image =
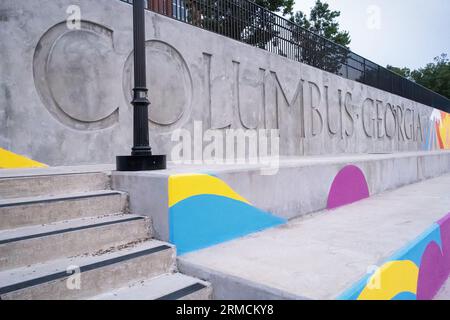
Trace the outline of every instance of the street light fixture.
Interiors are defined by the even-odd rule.
[[[129,156],[116,156],[116,163],[117,171],[138,171],[166,169],[166,155],[153,155],[149,143],[148,114],[148,106],[150,103],[148,99],[148,90],[146,86],[146,61],[145,38],[145,0],[133,0],[133,26],[134,48],[134,84],[132,106],[133,104],[133,147]]]

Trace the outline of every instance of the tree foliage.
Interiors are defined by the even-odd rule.
[[[314,7],[311,10],[309,16],[300,10],[291,16],[290,20],[295,23],[292,33],[295,41],[300,44],[301,49],[298,54],[299,60],[315,67],[337,74],[341,74],[342,65],[346,63],[349,53],[348,45],[352,42],[348,32],[340,30],[339,23],[336,19],[340,17],[340,11],[336,11],[331,9],[328,3],[317,0]],[[333,44],[327,40],[334,42]]]
[[[424,67],[415,70],[411,70],[408,68],[400,68],[387,65],[387,68],[392,71],[421,85],[450,99],[450,61],[447,55],[443,53],[439,56],[435,57],[433,62],[429,63]]]
[[[292,14],[293,10],[294,2],[294,0],[255,0],[254,2],[259,5],[273,12],[280,12],[284,15],[283,16]]]
[[[188,22],[201,27],[227,36],[252,45],[263,48],[278,33],[274,29],[274,22],[275,16],[270,12],[279,12],[284,15],[292,14],[294,2],[294,0],[254,0],[249,2],[238,0],[186,0],[186,6],[188,10],[188,14],[187,18]],[[269,10],[270,11],[263,10],[259,6]]]
[[[344,31],[340,30],[339,22],[336,20],[341,16],[341,12],[330,9],[329,4],[320,0],[317,0],[308,17],[306,14],[301,11],[296,12],[291,18],[291,20],[300,26],[312,32],[343,46],[347,47],[351,44],[351,39],[348,31]]]

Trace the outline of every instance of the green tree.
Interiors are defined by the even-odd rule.
[[[274,29],[276,16],[270,12],[279,12],[284,15],[291,15],[293,10],[294,0],[255,0],[251,1],[231,0],[186,0],[187,16],[186,18],[188,22],[201,27],[235,39],[261,48],[265,48],[266,44],[273,39],[278,32]],[[261,8],[262,7],[271,11],[268,11]]]
[[[387,69],[399,75],[408,79],[411,79],[411,71],[410,69],[405,67],[403,68],[396,67],[389,65],[387,65]]]
[[[336,11],[331,9],[328,3],[317,0],[314,7],[311,10],[309,16],[300,10],[290,17],[290,20],[295,23],[292,28],[293,39],[300,45],[298,49],[297,58],[298,60],[318,68],[337,74],[343,75],[346,71],[341,69],[342,65],[346,63],[350,52],[348,48],[351,42],[350,34],[346,31],[340,30],[339,22],[337,20],[340,16],[340,11]]]
[[[294,0],[255,0],[254,2],[259,5],[273,12],[280,12],[284,15],[282,16],[288,15],[292,15],[293,11]]]
[[[348,31],[344,31],[340,30],[339,22],[336,20],[342,15],[340,11],[331,10],[329,4],[320,0],[317,0],[314,7],[310,11],[309,17],[301,11],[297,11],[290,19],[291,21],[304,28],[312,32],[343,46],[348,47],[352,41]]]
[[[411,72],[411,78],[416,82],[446,97],[450,98],[450,60],[448,59],[446,54],[441,54],[441,56],[435,57],[433,63],[428,63],[425,67]]]
[[[450,61],[447,55],[443,53],[439,56],[434,58],[434,60],[432,63],[428,63],[425,67],[415,70],[411,70],[407,68],[400,68],[391,66],[387,66],[388,69],[421,85],[450,99]]]

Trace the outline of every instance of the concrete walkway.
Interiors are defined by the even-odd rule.
[[[450,277],[443,286],[439,292],[434,299],[435,300],[450,300]]]
[[[268,230],[179,257],[180,270],[212,281],[216,298],[291,298],[334,299],[393,254],[425,231],[435,222],[450,212],[450,175],[445,175],[374,196],[368,199],[331,211],[324,211],[305,217],[292,220],[284,226]]]

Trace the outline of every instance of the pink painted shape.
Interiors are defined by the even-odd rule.
[[[327,206],[328,209],[332,209],[358,201],[365,198],[369,197],[369,189],[363,172],[357,167],[353,165],[348,165],[343,168],[336,176],[331,186],[328,197]]]
[[[442,246],[440,248],[437,243],[433,241],[426,248],[422,256],[419,273],[417,293],[417,300],[429,300],[433,298],[447,279],[450,273],[450,214],[446,214],[448,215],[438,221],[440,227],[441,241]]]
[[[427,246],[422,256],[419,272],[417,287],[417,300],[431,300],[436,294],[447,278],[445,270],[444,258],[442,254],[439,246],[436,242],[432,241]]]
[[[441,236],[442,248],[443,255],[445,259],[445,265],[447,269],[447,271],[450,275],[450,213],[445,216],[445,217],[441,219],[437,222],[440,226],[440,232]]]

